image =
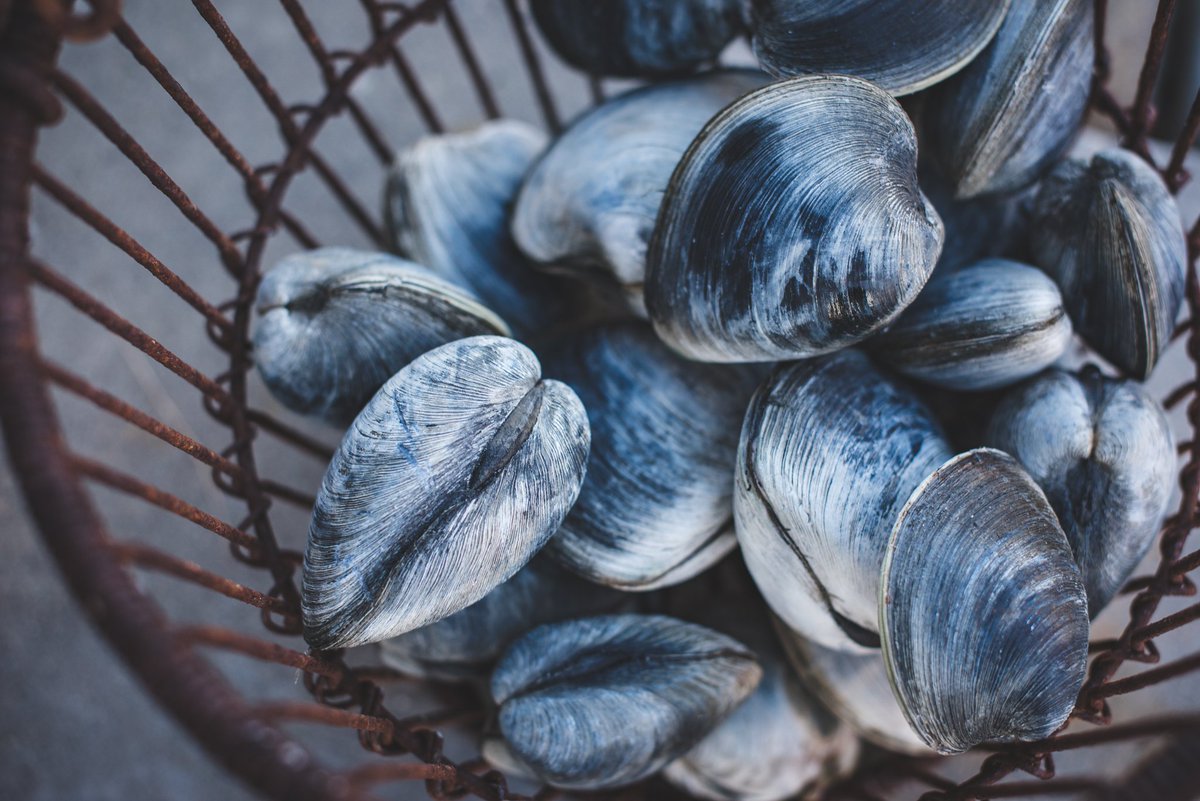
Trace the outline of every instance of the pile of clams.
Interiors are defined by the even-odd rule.
[[[1151,546],[1166,509],[1176,465],[1173,436],[1162,408],[1142,387],[1167,347],[1184,295],[1188,255],[1177,207],[1157,171],[1125,150],[1067,157],[1088,102],[1095,22],[1088,0],[814,0],[534,0],[533,19],[562,59],[592,74],[651,81],[589,109],[554,138],[514,120],[424,138],[396,156],[383,197],[392,254],[332,247],[287,256],[258,285],[253,351],[261,381],[283,407],[345,432],[315,497],[303,565],[303,635],[315,652],[356,647],[401,674],[471,685],[488,711],[479,748],[495,768],[561,789],[600,791],[660,776],[698,798],[766,801],[816,793],[853,770],[863,745],[911,754],[958,753],[984,743],[1042,740],[1067,722],[1086,674],[1090,621],[1109,604]],[[723,47],[746,36],[762,70],[714,67]],[[939,408],[974,415],[974,438],[948,434]]]

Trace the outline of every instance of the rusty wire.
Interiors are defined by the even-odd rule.
[[[121,15],[118,0],[92,0],[90,14],[70,14],[60,0],[14,0],[7,16],[0,14],[0,86],[0,157],[0,231],[0,369],[6,379],[25,377],[33,386],[23,394],[0,391],[0,409],[14,462],[32,467],[24,485],[30,505],[71,585],[124,657],[215,757],[272,796],[292,798],[366,798],[377,783],[421,780],[432,798],[522,799],[509,791],[503,776],[478,762],[455,763],[446,757],[437,726],[482,714],[477,704],[454,688],[441,688],[446,708],[400,717],[385,707],[382,671],[349,667],[338,652],[313,654],[216,626],[173,626],[126,576],[129,567],[158,572],[256,608],[268,631],[293,638],[301,630],[296,575],[301,555],[278,546],[271,523],[272,500],[310,507],[312,496],[261,476],[255,462],[254,441],[261,432],[320,462],[330,458],[330,448],[247,403],[246,376],[252,365],[247,340],[250,306],[267,240],[281,227],[305,248],[319,244],[306,224],[283,206],[291,180],[309,168],[368,238],[382,246],[382,227],[313,144],[326,121],[345,113],[381,165],[392,163],[393,150],[367,111],[349,93],[367,70],[391,71],[429,132],[443,131],[441,119],[401,47],[402,36],[419,25],[443,24],[486,118],[503,113],[464,27],[447,0],[401,3],[359,0],[370,24],[371,40],[361,51],[330,51],[298,0],[279,0],[320,72],[323,94],[317,102],[287,106],[210,0],[191,2],[276,121],[284,153],[277,162],[254,166],[236,149]],[[1167,398],[1185,407],[1194,435],[1183,444],[1182,502],[1161,533],[1159,569],[1129,583],[1131,619],[1119,639],[1091,643],[1094,658],[1073,719],[1104,725],[1112,720],[1106,699],[1200,669],[1200,652],[1114,681],[1125,662],[1158,663],[1154,638],[1200,620],[1200,603],[1154,620],[1162,598],[1196,593],[1187,573],[1200,566],[1200,550],[1183,553],[1197,518],[1200,485],[1200,325],[1200,285],[1194,264],[1200,255],[1199,220],[1189,232],[1188,320],[1179,330],[1197,374]],[[60,41],[100,39],[111,34],[177,105],[242,181],[256,219],[242,231],[226,232],[215,224],[82,84],[53,66]],[[231,300],[213,304],[86,199],[33,161],[35,129],[61,118],[64,101],[90,123],[209,241],[236,287]],[[28,195],[34,185],[102,236],[194,309],[230,364],[218,377],[201,372],[120,314],[27,253]],[[229,431],[230,443],[217,451],[38,354],[27,294],[36,282],[198,390],[206,410]],[[877,799],[894,780],[927,786],[926,801],[1066,794],[1100,789],[1094,778],[1055,777],[1053,753],[1163,734],[1197,735],[1200,713],[1060,733],[1042,742],[992,747],[977,774],[957,784],[939,775],[928,761],[894,757],[834,789],[832,796]],[[208,466],[219,489],[245,504],[246,516],[234,525],[151,483],[65,449],[45,394],[49,384],[77,396]],[[84,479],[144,501],[227,541],[232,558],[265,572],[260,589],[240,583],[153,546],[111,540],[80,487]],[[1155,166],[1147,140],[1154,121],[1152,96],[1177,0],[1160,0],[1131,108],[1124,108],[1107,88],[1109,58],[1104,46],[1107,0],[1097,0],[1097,58],[1091,105],[1113,122],[1125,145]],[[198,648],[222,650],[299,671],[315,703],[245,704],[207,665]],[[369,752],[418,760],[374,760],[343,774],[330,773],[275,726],[289,721],[350,728]],[[521,2],[504,0],[506,14],[544,121],[553,132],[562,122]],[[1200,91],[1161,174],[1174,192],[1187,182],[1184,159],[1200,132]],[[593,101],[604,98],[601,80],[587,75]],[[74,499],[72,509],[52,508],[65,496]],[[652,791],[624,791],[622,797],[651,797]],[[1019,771],[1038,780],[1004,781]],[[219,696],[220,709],[201,708]]]

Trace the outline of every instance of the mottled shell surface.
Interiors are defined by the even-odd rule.
[[[857,653],[822,647],[790,629],[776,618],[776,629],[788,659],[795,670],[830,709],[865,739],[888,750],[919,756],[928,756],[932,753],[908,723],[893,693],[881,652]]]
[[[575,334],[545,355],[546,372],[572,387],[586,407],[593,437],[587,475],[580,495],[546,553],[573,571],[593,581],[626,590],[648,590],[681,582],[709,567],[737,545],[732,529],[732,468],[737,448],[738,424],[761,373],[747,367],[709,365],[685,360],[658,341],[649,325],[632,321],[597,326]]]
[[[561,290],[530,265],[514,245],[508,226],[510,211],[524,175],[548,141],[544,134],[527,124],[509,120],[489,121],[469,132],[426,136],[398,155],[388,177],[384,207],[394,248],[459,285],[469,286],[517,332],[536,332],[561,315]]]
[[[913,304],[887,330],[869,342],[872,351],[883,363],[908,376],[950,389],[981,390],[1006,386],[1028,377],[1051,365],[1062,355],[1071,341],[1072,329],[1059,289],[1047,275],[1034,267],[1007,260],[994,259],[981,262],[956,272],[936,275]]]
[[[825,358],[782,367],[757,391],[745,416],[738,453],[734,503],[737,536],[749,570],[768,604],[789,626],[829,648],[862,650],[879,646],[877,629],[880,570],[896,515],[913,489],[952,454],[931,414],[912,392],[888,382],[858,351],[843,351]]]
[[[1031,741],[1047,737],[1068,719],[1085,676],[1089,627],[1085,589],[1065,535],[1045,495],[1011,456],[988,448],[959,454],[929,476],[911,496],[897,519],[884,564],[879,610],[884,658],[892,686],[909,723],[927,745],[941,753],[958,753],[984,742]]]
[[[870,80],[897,96],[914,92],[942,80],[966,66],[989,42],[1004,18],[1010,0],[927,0],[917,3],[906,0],[820,0],[814,3],[791,0],[745,0],[753,48],[763,68],[779,77],[808,73],[841,73]]]
[[[269,390],[289,409],[321,418],[336,425],[346,425],[395,372],[426,351],[456,339],[483,334],[508,334],[506,324],[465,290],[442,279],[417,264],[385,254],[338,248],[324,248],[287,257],[264,275],[254,305],[259,316],[252,338],[256,366]]]
[[[440,620],[480,600],[525,565],[553,534],[578,495],[587,461],[589,431],[585,411],[572,390],[557,381],[542,380],[538,359],[523,345],[497,336],[463,339],[432,350],[389,379],[352,424],[326,472],[313,511],[303,573],[303,614],[306,641],[315,648],[330,649],[381,641]]]
[[[537,25],[554,50],[568,63],[584,71],[598,75],[625,77],[663,77],[686,72],[706,62],[712,62],[741,29],[739,0],[604,0],[533,0],[531,7]]]
[[[510,227],[520,249],[536,263],[571,275],[615,282],[625,293],[633,310],[645,313],[642,299],[647,245],[671,174],[696,134],[713,115],[740,96],[764,84],[770,78],[754,70],[719,70],[683,80],[652,85],[623,94],[585,113],[561,135],[531,171],[519,193]]]
[[[771,629],[769,614],[761,603],[741,603],[727,595],[711,598],[697,620],[752,647],[764,672],[756,690],[726,719],[688,753],[664,768],[663,777],[696,797],[718,801],[775,801],[795,797],[808,797],[851,770],[858,756],[858,744],[852,732],[837,719],[804,687],[788,665]]]
[[[444,619],[381,643],[381,658],[386,665],[408,675],[450,681],[485,679],[494,663],[506,647],[521,634],[539,625],[598,613],[615,611],[628,596],[582,580],[542,557],[537,557],[525,567],[474,604]]]
[[[1119,590],[1153,542],[1171,495],[1176,462],[1172,435],[1163,408],[1135,382],[1108,379],[1091,366],[1078,375],[1058,370],[1049,371],[1008,393],[993,414],[986,442],[1015,456],[1045,492],[1065,532],[1083,577],[1093,618]]]
[[[1083,119],[1091,87],[1094,56],[1094,14],[1091,0],[1015,0],[993,41],[964,70],[936,88],[928,102],[927,129],[933,143],[932,152],[959,197],[1015,191],[1037,180],[1067,149]]]
[[[499,727],[514,755],[550,785],[569,789],[602,789],[626,785],[647,777],[692,748],[733,711],[754,689],[762,674],[753,654],[737,641],[706,628],[664,616],[618,615],[582,619],[538,627],[515,642],[498,664],[492,678],[492,695],[498,707]]]
[[[1186,278],[1186,243],[1176,203],[1157,172],[1133,153],[1113,148],[1096,154],[1090,163],[1074,159],[1063,161],[1043,180],[1035,202],[1032,244],[1035,263],[1053,277],[1060,286],[1076,329],[1099,354],[1134,378],[1146,379],[1169,342],[1183,297]]]
[[[917,187],[915,134],[907,115],[891,97],[870,83],[847,76],[812,76],[773,83],[734,102],[705,126],[675,171],[661,208],[647,258],[646,304],[657,333],[672,347],[692,359],[720,362],[770,361],[811,357],[855,344],[888,323],[918,295],[936,264],[944,232],[940,219]]]

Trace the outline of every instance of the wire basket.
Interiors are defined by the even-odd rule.
[[[262,454],[309,462],[319,471],[331,456],[331,445],[271,410],[251,405],[248,331],[253,296],[267,249],[281,237],[308,249],[320,244],[314,230],[290,201],[301,178],[322,189],[366,240],[383,249],[381,225],[316,141],[333,124],[350,125],[383,172],[397,146],[351,89],[365,80],[393,80],[425,131],[443,130],[442,114],[401,45],[416,28],[440,26],[448,45],[441,58],[463,72],[485,118],[500,116],[495,70],[484,67],[452,0],[341,2],[347,13],[361,11],[370,32],[365,48],[340,50],[327,46],[301,0],[279,0],[287,23],[311,56],[319,82],[311,103],[287,104],[211,0],[191,0],[218,53],[222,47],[278,130],[277,158],[255,167],[123,18],[118,0],[93,0],[84,14],[63,0],[0,0],[0,409],[11,462],[45,542],[84,609],[152,695],[224,766],[268,797],[291,800],[376,798],[386,782],[422,782],[430,798],[523,799],[479,759],[451,760],[438,729],[464,717],[478,721],[476,703],[450,688],[427,686],[424,698],[442,700],[440,708],[415,714],[388,705],[378,670],[352,666],[338,654],[309,655],[301,642],[297,578],[302,555],[281,538],[280,516],[305,514],[313,498],[276,477]],[[1163,598],[1196,593],[1188,574],[1200,566],[1200,550],[1186,551],[1187,538],[1198,521],[1200,437],[1182,443],[1181,504],[1163,528],[1158,569],[1131,582],[1128,621],[1119,637],[1093,642],[1090,672],[1068,730],[1042,742],[990,748],[947,774],[938,762],[879,756],[828,797],[966,799],[1086,793],[1099,798],[1191,798],[1194,757],[1200,753],[1200,714],[1174,714],[1109,725],[1112,717],[1106,700],[1200,669],[1200,653],[1116,678],[1125,663],[1159,663],[1155,638],[1200,619],[1200,604],[1156,617]],[[232,226],[203,211],[114,115],[79,80],[56,67],[62,43],[114,37],[223,161],[249,201]],[[212,344],[205,356],[185,359],[132,321],[143,294],[125,293],[125,309],[116,309],[31,252],[29,226],[32,197],[56,204],[146,271],[139,285],[157,282],[189,309],[179,328],[204,327]],[[35,322],[34,289],[58,298],[137,351],[138,362],[178,377],[212,418],[212,447],[107,391],[81,367],[46,355],[56,332]],[[205,477],[193,474],[197,493],[212,498],[208,477],[241,518],[234,522],[152,482],[158,464],[144,464],[137,475],[75,451],[58,410],[65,403],[83,403],[157,438],[165,461],[173,448],[201,464]],[[102,210],[35,157],[39,128],[57,123],[68,110],[137,169]],[[224,269],[215,301],[121,227],[115,199],[147,182],[176,209],[174,236],[197,238]],[[1092,106],[1114,123],[1125,145],[1154,164],[1147,138],[1154,117],[1150,98],[1163,58],[1175,1],[1160,1],[1132,108],[1123,108],[1106,88],[1105,0],[1096,0],[1098,59]],[[169,548],[109,529],[96,491],[116,491],[105,502],[150,505],[226,541],[206,566]],[[519,61],[505,75],[528,81],[527,103],[553,131],[563,117],[551,86],[562,65],[548,62],[518,0],[491,0],[502,7]],[[1126,767],[1123,782],[1055,776],[1054,753],[1167,734],[1169,745]],[[1169,395],[1168,406],[1183,405],[1193,435],[1200,415],[1200,284],[1194,267],[1200,245],[1200,220],[1189,231],[1188,320],[1179,329],[1195,377]],[[226,651],[278,666],[276,682],[290,686],[299,670],[312,701],[262,701],[238,690],[217,667]],[[368,753],[354,766],[333,771],[291,733],[296,721],[350,730]],[[230,616],[221,623],[182,623],[166,611],[177,580],[230,598]],[[1184,158],[1200,130],[1199,94],[1162,172],[1173,192],[1185,184]],[[622,798],[666,798],[679,793],[654,782],[620,792]],[[604,98],[603,82],[581,75],[592,103]]]

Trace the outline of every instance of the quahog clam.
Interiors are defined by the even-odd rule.
[[[539,28],[555,51],[568,63],[592,74],[625,77],[663,77],[686,72],[706,62],[712,62],[741,29],[740,0],[568,0],[532,0],[532,11]]]
[[[1083,120],[1091,88],[1094,57],[1094,14],[1091,0],[1015,0],[992,42],[965,69],[934,89],[926,107],[933,156],[961,199],[989,193],[1012,192],[1030,184],[1063,155]]]
[[[984,448],[961,453],[933,472],[912,494],[897,518],[884,563],[878,611],[884,659],[893,688],[908,722],[927,745],[941,753],[958,753],[983,742],[1032,741],[1047,737],[1067,720],[1085,678],[1089,629],[1086,593],[1067,540],[1043,491],[1010,455]]]
[[[1176,461],[1172,434],[1163,408],[1135,382],[1106,378],[1092,365],[1077,374],[1053,369],[1008,392],[992,416],[986,442],[1015,456],[1044,491],[1065,532],[1083,576],[1091,615],[1096,616],[1116,593],[1153,542],[1171,494]]]
[[[747,19],[752,35],[752,46],[763,68],[779,77],[807,73],[841,73],[868,79],[895,95],[909,94],[931,85],[962,69],[985,47],[1000,25],[1009,6],[1009,0],[926,0],[918,5],[906,0],[745,0]]]
[[[1031,241],[1035,263],[1053,277],[1060,286],[1076,330],[1103,357],[1136,379],[1147,379],[1169,341],[1184,294],[1187,261],[1185,236],[1175,202],[1158,173],[1138,156],[1125,150],[1111,149],[1096,154],[1090,162],[1070,158],[1062,162],[1042,181],[1034,206],[1035,223]]]
[[[530,172],[517,197],[511,225],[516,244],[531,259],[546,268],[571,275],[615,282],[623,289],[632,308],[643,315],[642,287],[645,279],[646,250],[670,175],[694,137],[714,114],[741,95],[764,84],[770,78],[754,70],[718,70],[687,79],[648,86],[607,101],[581,116],[558,138]]]
[[[731,482],[738,423],[760,375],[757,370],[741,366],[709,365],[685,360],[660,342],[646,323],[632,321],[595,326],[575,334],[544,355],[546,372],[574,388],[587,410],[592,436],[587,475],[578,499],[547,548],[547,554],[573,571],[593,581],[625,590],[649,590],[683,581],[708,568],[737,545],[732,529]]]
[[[326,472],[313,511],[303,573],[304,637],[317,649],[348,647],[388,639],[436,621],[475,603],[526,564],[554,532],[579,493],[590,443],[586,414],[574,392],[558,381],[542,380],[538,359],[524,345],[499,337],[472,337],[444,345],[423,355],[392,377],[354,420]]]
[[[673,173],[647,253],[646,304],[657,334],[689,359],[723,362],[784,360],[811,357],[855,344],[891,321],[920,292],[936,263],[943,236],[942,222],[918,188],[914,129],[900,106],[877,86],[848,76],[811,76],[774,83],[742,97],[708,122]]]
[[[252,338],[256,366],[269,390],[288,408],[339,425],[347,425],[390,376],[424,352],[456,339],[483,334],[509,334],[505,323],[470,294],[420,266],[390,255],[342,248],[323,248],[286,257],[264,276],[258,288],[255,307],[259,316]]]
[[[756,598],[725,595],[710,598],[692,618],[752,647],[762,668],[762,678],[754,692],[727,718],[681,758],[665,766],[663,777],[696,797],[720,801],[775,801],[795,797],[809,798],[851,770],[858,756],[858,743],[851,730],[834,717],[801,683],[790,669],[771,629],[768,610]]]
[[[703,627],[662,616],[628,614],[587,618],[539,627],[516,641],[504,655],[492,675],[492,696],[498,707],[498,725],[513,755],[549,784],[566,789],[604,789],[626,785],[645,778],[688,751],[726,717],[753,691],[762,674],[754,656],[741,643]]]
[[[386,665],[408,675],[451,681],[486,679],[493,664],[507,646],[521,634],[539,625],[592,614],[615,611],[628,596],[583,580],[539,556],[476,603],[443,619],[381,643],[381,658]]]
[[[880,361],[903,374],[922,381],[957,390],[982,390],[1006,386],[1028,377],[1051,365],[1062,355],[1071,341],[1072,329],[1059,289],[1049,277],[1034,267],[1007,260],[990,259],[948,274],[935,275],[915,302],[890,327],[867,344]]]
[[[793,668],[824,703],[863,738],[885,749],[918,756],[929,756],[931,752],[909,724],[893,693],[881,652],[857,653],[823,647],[798,634],[776,617],[775,626],[779,639]]]
[[[544,134],[525,123],[496,119],[467,132],[426,136],[399,154],[389,173],[385,196],[385,214],[393,245],[399,252],[461,286],[469,286],[517,332],[537,332],[561,314],[561,290],[529,265],[513,243],[508,224],[512,205],[524,175],[548,141]]]
[[[883,377],[860,351],[850,350],[780,368],[758,389],[745,415],[737,457],[734,503],[737,537],[750,572],[770,607],[793,629],[830,648],[861,650],[878,646],[878,602],[880,570],[895,518],[911,491],[952,454],[932,416],[915,395]]]

